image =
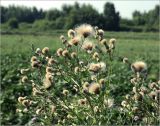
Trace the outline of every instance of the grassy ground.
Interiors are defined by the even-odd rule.
[[[105,37],[106,39],[115,38],[117,39],[117,43],[116,54],[117,52],[119,56],[127,57],[131,60],[144,60],[149,63],[153,63],[154,66],[151,67],[153,67],[158,66],[159,60],[159,38],[158,33],[145,33],[125,32],[106,32]],[[36,48],[37,47],[42,48],[47,46],[53,50],[54,50],[61,46],[61,41],[60,43],[59,36],[62,34],[66,36],[66,33],[63,31],[53,31],[55,32],[41,33],[40,33],[36,35],[29,34],[17,35],[2,35],[1,39],[2,41],[1,45],[1,49],[2,55],[9,54],[7,55],[22,54],[29,54],[31,49],[31,44],[34,44]]]
[[[25,93],[29,90],[16,85],[19,83],[19,76],[20,78],[19,72],[20,68],[26,66],[26,62],[27,58],[31,55],[31,44],[34,44],[36,48],[37,47],[42,48],[47,46],[48,47],[53,50],[54,50],[61,46],[61,42],[59,40],[59,36],[62,34],[66,35],[67,34],[62,31],[55,31],[51,32],[41,33],[35,35],[31,34],[25,34],[17,35],[19,34],[6,35],[2,35],[1,38],[1,48],[0,46],[2,61],[1,59],[2,70],[1,68],[2,76],[2,93],[3,93],[1,101],[2,109],[2,124],[24,124],[27,117],[19,120],[18,118],[20,118],[15,113],[17,97],[21,94]],[[117,39],[116,52],[120,57],[128,57],[131,62],[137,60],[143,60],[148,64],[150,72],[149,78],[153,79],[153,80],[158,78],[159,66],[159,34],[157,33],[144,33],[124,32],[106,32],[105,37],[107,40],[111,38],[115,38]]]
[[[112,38],[116,38],[117,40],[117,49],[118,53],[131,57],[140,56],[147,54],[148,55],[153,55],[155,59],[158,57],[158,53],[159,49],[158,44],[159,46],[159,38],[158,33],[145,33],[125,32],[106,32],[105,37],[105,38],[109,39]],[[51,48],[51,49],[55,49],[59,47],[60,45],[59,36],[64,33],[62,32],[55,32],[57,31],[50,33],[47,34],[47,33],[36,35],[2,35],[1,40],[2,41],[1,45],[2,55],[4,54],[19,53],[25,53],[29,51],[30,51],[30,45],[33,44],[37,46],[38,47],[42,48],[45,46],[47,46]]]

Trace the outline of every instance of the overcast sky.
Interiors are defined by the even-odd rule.
[[[61,6],[64,4],[68,4],[73,5],[75,2],[76,1],[80,3],[81,4],[85,3],[86,4],[90,4],[94,6],[99,12],[101,12],[103,11],[103,7],[106,2],[110,2],[114,3],[116,10],[119,11],[121,16],[125,18],[130,18],[132,17],[132,13],[134,10],[138,10],[142,12],[147,11],[154,8],[156,6],[154,5],[160,4],[159,1],[160,0],[129,0],[131,1],[123,0],[99,0],[101,1],[95,0],[70,0],[66,1],[62,0],[28,0],[1,0],[1,4],[2,6],[17,5],[21,5],[30,7],[35,6],[40,9],[41,8],[45,10],[51,9],[52,8],[56,8],[61,9]]]

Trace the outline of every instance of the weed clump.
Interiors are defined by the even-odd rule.
[[[32,88],[32,95],[23,97],[19,95],[18,102],[18,106],[17,113],[27,113],[31,115],[31,119],[30,123],[34,125],[106,125],[111,125],[148,124],[158,124],[159,119],[158,116],[159,110],[160,82],[153,82],[149,84],[146,82],[147,74],[147,66],[145,62],[139,61],[132,63],[125,56],[121,62],[128,68],[133,71],[130,82],[133,88],[122,100],[120,104],[111,94],[113,77],[113,69],[112,65],[115,60],[120,61],[115,58],[116,42],[117,42],[115,38],[105,39],[104,32],[102,29],[85,24],[73,29],[68,30],[68,38],[63,35],[59,36],[62,43],[62,48],[57,49],[55,53],[52,53],[50,48],[46,47],[42,49],[38,48],[35,50],[31,50],[34,52],[31,58],[31,64],[30,68],[22,69],[22,82],[24,85]]]

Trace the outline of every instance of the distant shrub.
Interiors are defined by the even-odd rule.
[[[8,22],[8,26],[13,29],[14,28],[18,28],[19,25],[17,19],[15,18],[11,18]]]
[[[20,29],[23,29],[32,28],[32,24],[26,23],[20,23],[19,26]]]
[[[50,21],[46,20],[38,20],[34,22],[32,26],[32,28],[36,29],[41,30],[53,29],[54,28],[52,24],[54,24]]]

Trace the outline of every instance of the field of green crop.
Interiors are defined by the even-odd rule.
[[[1,48],[0,46],[1,54],[1,93],[1,119],[2,124],[7,125],[20,124],[22,125],[28,122],[28,119],[30,119],[30,115],[28,114],[23,115],[23,114],[16,113],[17,103],[17,98],[22,95],[24,96],[30,94],[31,90],[25,86],[20,84],[20,69],[29,65],[28,62],[30,62],[30,58],[32,55],[31,51],[32,43],[36,49],[37,48],[49,47],[53,51],[57,51],[55,50],[63,45],[59,39],[60,35],[67,36],[66,32],[62,31],[54,31],[50,33],[40,33],[35,35],[29,34],[9,34],[11,35],[5,34],[1,35]],[[116,38],[117,40],[115,52],[118,57],[126,57],[132,62],[139,60],[143,60],[147,63],[148,67],[149,74],[148,79],[155,81],[158,80],[159,70],[159,61],[160,63],[159,54],[159,33],[146,33],[124,32],[105,32],[105,37],[107,40],[111,38]],[[121,77],[117,76],[118,79],[114,82],[117,82],[116,89],[118,90],[113,91],[113,95],[118,94],[123,97],[124,92],[130,89],[130,85],[127,86],[120,82],[124,82],[125,76],[120,78]],[[117,67],[115,67],[117,72],[121,70]]]

